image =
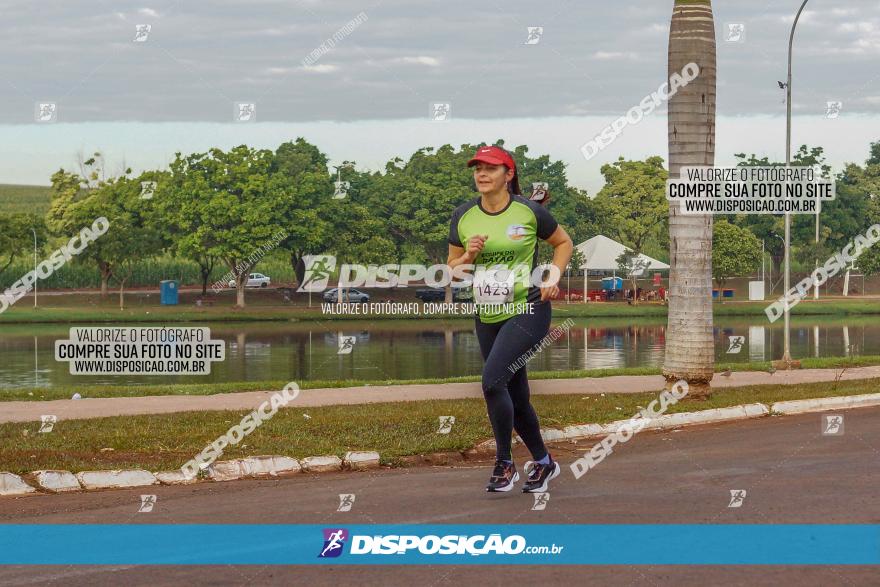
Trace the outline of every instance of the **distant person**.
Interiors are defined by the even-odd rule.
[[[539,420],[529,399],[530,395],[525,364],[513,372],[508,367],[513,366],[547,335],[551,320],[551,301],[560,291],[556,284],[539,287],[515,277],[512,270],[516,267],[528,267],[530,275],[537,263],[538,238],[545,240],[554,248],[553,261],[561,276],[571,258],[573,247],[571,239],[546,208],[521,196],[516,164],[510,153],[498,147],[480,147],[467,165],[474,168],[474,180],[480,195],[455,209],[450,224],[448,265],[452,268],[465,264],[508,269],[506,278],[490,271],[474,273],[474,298],[478,311],[475,317],[476,334],[485,363],[482,375],[482,388],[496,443],[496,462],[485,491],[508,492],[519,478],[511,453],[512,432],[516,430],[534,459],[524,467],[527,477],[522,492],[545,492],[551,479],[559,475],[560,467],[547,450],[540,433]],[[496,304],[523,304],[524,312],[508,311]],[[528,313],[526,303],[532,303],[533,313]]]

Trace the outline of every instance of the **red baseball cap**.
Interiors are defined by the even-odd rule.
[[[503,149],[495,146],[485,146],[478,149],[473,157],[468,162],[467,166],[470,167],[474,165],[478,162],[483,162],[495,165],[504,165],[511,169],[516,169],[515,163],[511,155]]]

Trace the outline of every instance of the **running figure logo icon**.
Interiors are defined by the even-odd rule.
[[[430,117],[432,121],[448,121],[451,116],[451,103],[431,103]]]
[[[355,500],[355,494],[339,494],[340,502],[337,511],[343,512],[344,511],[351,511],[352,507]]]
[[[326,289],[330,275],[336,266],[336,260],[335,256],[329,255],[308,255],[303,258],[305,269],[304,277],[302,282],[297,290],[299,292],[320,292]]]
[[[255,103],[235,103],[234,118],[236,122],[254,122],[256,119],[256,107]]]
[[[57,119],[57,107],[56,103],[37,103],[35,106],[35,120],[38,122],[55,122]]]
[[[549,493],[543,492],[534,493],[534,501],[533,505],[531,509],[534,510],[545,510],[545,509],[550,497]]]
[[[138,24],[134,26],[136,27],[134,42],[146,42],[151,31],[151,24]]]
[[[40,433],[48,433],[53,430],[54,426],[57,422],[57,415],[41,415],[41,425],[38,431]]]
[[[543,30],[544,30],[542,26],[537,26],[535,27],[527,27],[527,40],[523,43],[526,45],[535,45],[539,43],[543,34]]]
[[[828,119],[837,119],[841,112],[843,106],[843,102],[839,101],[827,101],[826,105],[825,118]]]
[[[156,181],[141,181],[141,190],[140,199],[146,200],[148,199],[152,199],[158,184]]]
[[[532,191],[529,198],[531,200],[539,203],[543,205],[547,203],[548,198],[549,182],[532,182]]]
[[[346,529],[336,528],[338,529],[323,529],[324,541],[322,550],[319,555],[319,558],[333,558],[338,557],[342,554],[345,542],[349,535]]]
[[[844,419],[843,415],[835,415],[823,414],[822,421],[823,422],[822,429],[822,435],[842,435],[844,428]]]
[[[725,40],[726,42],[741,43],[745,41],[745,24],[741,23],[727,23],[727,32]]]
[[[729,346],[726,352],[729,354],[738,354],[742,350],[745,340],[745,336],[740,335],[738,336],[729,336]]]
[[[455,422],[455,416],[439,416],[439,427],[436,434],[448,434],[450,433]]]
[[[141,504],[138,510],[138,513],[147,513],[152,512],[155,505],[157,499],[156,495],[141,495]]]
[[[742,506],[744,502],[747,492],[746,490],[730,490],[730,502],[727,508],[738,508]]]
[[[356,336],[341,336],[338,340],[338,344],[339,346],[337,354],[351,354],[356,340]]]
[[[334,184],[334,192],[333,199],[343,199],[347,197],[348,190],[350,187],[350,181],[335,181]]]

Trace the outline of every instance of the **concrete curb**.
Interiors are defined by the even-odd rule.
[[[143,470],[112,470],[108,471],[85,471],[76,474],[76,478],[84,489],[104,489],[127,488],[154,485],[159,483],[155,476],[150,472]]]
[[[566,439],[576,439],[585,438],[602,435],[605,429],[604,426],[597,424],[584,424],[580,425],[576,425],[568,426],[563,429],[563,434]]]
[[[780,414],[792,414],[814,412],[835,409],[844,409],[875,406],[880,405],[880,393],[855,396],[845,396],[829,398],[822,398],[776,402],[770,406],[770,412]]]
[[[208,468],[209,477],[215,481],[226,481],[244,478],[286,475],[300,472],[302,467],[299,461],[290,457],[268,455],[270,456],[260,456],[224,461],[217,461]]]
[[[645,428],[655,430],[675,428],[682,426],[720,422],[734,420],[747,419],[767,416],[770,412],[766,405],[757,403],[705,410],[697,412],[690,412],[667,414],[651,419]]]
[[[380,456],[378,452],[372,451],[350,451],[345,453],[342,461],[345,467],[354,470],[361,470],[379,467],[380,463]]]
[[[660,415],[647,421],[642,430],[661,430],[678,428],[684,426],[713,423],[727,421],[762,417],[767,415],[771,412],[763,403],[750,404],[711,409],[695,412],[686,412]],[[629,419],[616,421],[606,424],[585,424],[569,426],[563,430],[564,438],[570,440],[604,436],[616,432],[631,421]]]
[[[880,406],[880,393],[874,394],[776,402],[769,407],[761,402],[692,412],[665,414],[649,420],[643,430],[666,430],[686,426],[765,417],[774,414],[794,414],[839,409]],[[343,470],[360,470],[378,467],[380,463],[380,453],[373,451],[348,451],[341,460],[337,455],[310,456],[299,461],[291,457],[275,455],[259,456],[215,462],[208,469],[209,480],[224,481],[248,478],[273,477],[304,472],[316,473]],[[196,483],[203,480],[197,478],[187,479],[180,470],[151,473],[143,470],[86,471],[74,474],[68,471],[38,470],[27,475],[42,491],[54,493],[70,491],[139,487],[159,484],[172,485]],[[541,433],[545,441],[574,440],[608,435],[615,432],[627,423],[629,419],[603,424],[583,424],[566,426],[563,430],[542,428]],[[7,472],[0,472],[0,496],[18,496],[38,493],[36,489],[20,476]],[[494,439],[478,443],[460,454],[471,455],[487,453],[495,449]],[[449,452],[418,456],[418,463],[447,464]]]
[[[545,442],[551,442],[566,439],[565,434],[563,430],[553,429],[541,429],[541,436]]]
[[[77,478],[73,473],[63,470],[39,470],[32,473],[34,480],[41,489],[51,492],[56,493],[81,490],[82,488]]]
[[[154,472],[154,475],[161,484],[166,485],[184,485],[197,483],[201,480],[197,477],[188,477],[184,475],[182,471],[178,470],[173,471],[168,471]]]
[[[303,469],[307,472],[319,472],[338,471],[342,469],[343,462],[337,455],[327,455],[325,456],[317,456],[307,457],[301,462]]]
[[[29,494],[37,491],[25,482],[20,476],[7,472],[0,472],[0,496],[12,496]]]

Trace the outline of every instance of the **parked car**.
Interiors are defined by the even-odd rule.
[[[345,294],[347,299],[342,300],[351,303],[365,303],[369,302],[370,298],[369,294],[366,293],[354,288],[346,288]],[[331,303],[336,303],[338,300],[338,288],[333,288],[323,293],[323,301]]]
[[[251,273],[248,278],[246,285],[246,287],[259,287],[264,288],[270,286],[270,278],[260,273]],[[236,284],[235,280],[230,280],[228,284],[230,288],[235,288]]]
[[[415,296],[425,302],[444,302],[446,293],[444,288],[422,288],[415,291]],[[453,302],[464,302],[473,300],[472,288],[468,287],[453,288]]]

